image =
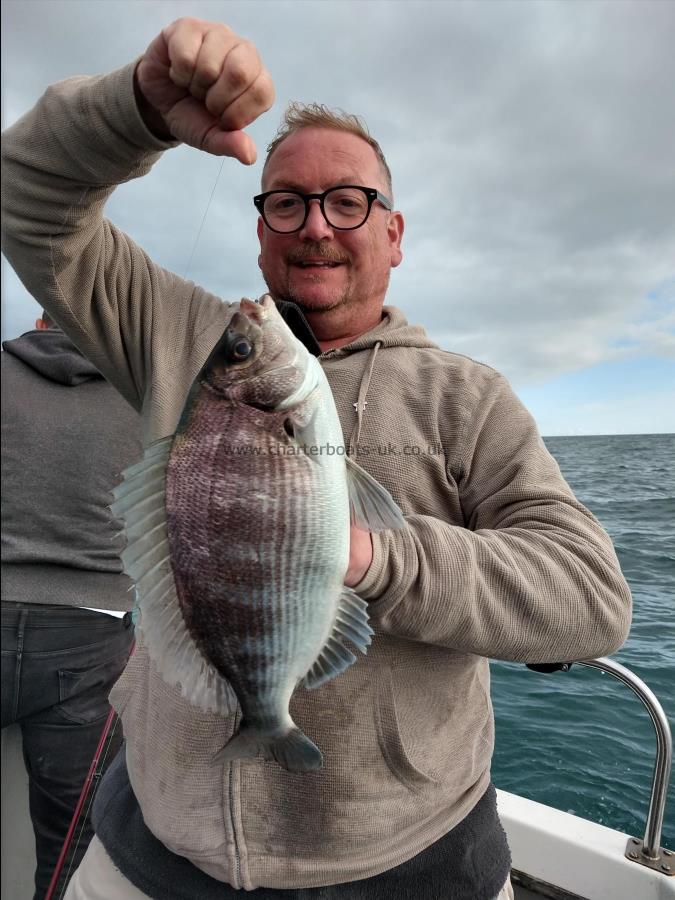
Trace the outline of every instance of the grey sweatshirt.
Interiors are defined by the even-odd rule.
[[[325,764],[320,773],[299,776],[261,759],[213,767],[209,761],[238,727],[238,719],[201,713],[162,679],[141,642],[110,698],[124,720],[129,778],[147,826],[164,845],[216,879],[243,889],[309,887],[366,878],[411,859],[465,819],[488,789],[494,737],[487,656],[531,662],[579,659],[613,652],[626,639],[632,602],[610,541],[596,520],[575,498],[543,444],[532,419],[503,378],[487,367],[437,348],[397,310],[386,306],[381,324],[351,344],[320,357],[335,396],[346,441],[370,450],[356,453],[359,462],[388,488],[406,516],[407,530],[376,535],[372,567],[357,590],[369,602],[374,641],[366,657],[317,691],[296,690],[291,703],[292,719],[323,749]],[[146,173],[161,151],[171,148],[149,134],[135,105],[132,65],[104,77],[74,79],[50,88],[36,107],[4,134],[3,250],[29,289],[111,381],[141,411],[146,441],[174,432],[190,386],[233,313],[230,304],[153,263],[131,239],[103,217],[104,203],[116,184]]]
[[[7,601],[92,607],[120,611],[132,608],[131,581],[122,573],[120,524],[109,514],[110,492],[123,469],[141,455],[139,417],[59,329],[32,331],[3,344],[2,363],[2,565],[3,599]]]

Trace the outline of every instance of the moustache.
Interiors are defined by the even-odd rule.
[[[286,261],[291,264],[298,263],[308,260],[321,260],[334,263],[345,263],[349,262],[349,257],[339,251],[335,248],[318,243],[316,244],[307,244],[290,251],[286,255]]]

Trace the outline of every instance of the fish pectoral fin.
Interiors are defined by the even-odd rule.
[[[319,442],[316,419],[317,410],[312,393],[309,398],[292,410],[288,410],[287,421],[292,424],[293,434],[293,440],[298,447],[306,447],[317,446]],[[315,462],[315,457],[310,455],[308,458]]]
[[[349,496],[351,522],[360,528],[375,532],[391,529],[397,530],[406,527],[402,512],[388,491],[367,472],[350,458],[346,458],[346,467]]]
[[[350,640],[362,653],[366,653],[374,632],[368,622],[367,604],[352,589],[345,586],[339,602],[337,614],[331,634],[316,660],[303,679],[304,686],[308,689],[316,689],[342,672],[355,662],[357,657],[345,644]]]

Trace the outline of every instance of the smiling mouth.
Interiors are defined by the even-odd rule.
[[[334,268],[342,264],[342,263],[336,261],[322,260],[298,260],[292,264],[302,268]]]

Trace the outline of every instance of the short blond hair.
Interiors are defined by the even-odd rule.
[[[393,202],[391,172],[379,143],[372,137],[364,120],[359,116],[350,114],[339,108],[332,109],[322,104],[315,103],[303,104],[292,100],[285,111],[280,125],[274,138],[268,146],[262,177],[264,181],[266,168],[273,153],[283,141],[296,132],[306,127],[320,127],[354,134],[368,143],[374,150],[383,173],[390,198]]]

